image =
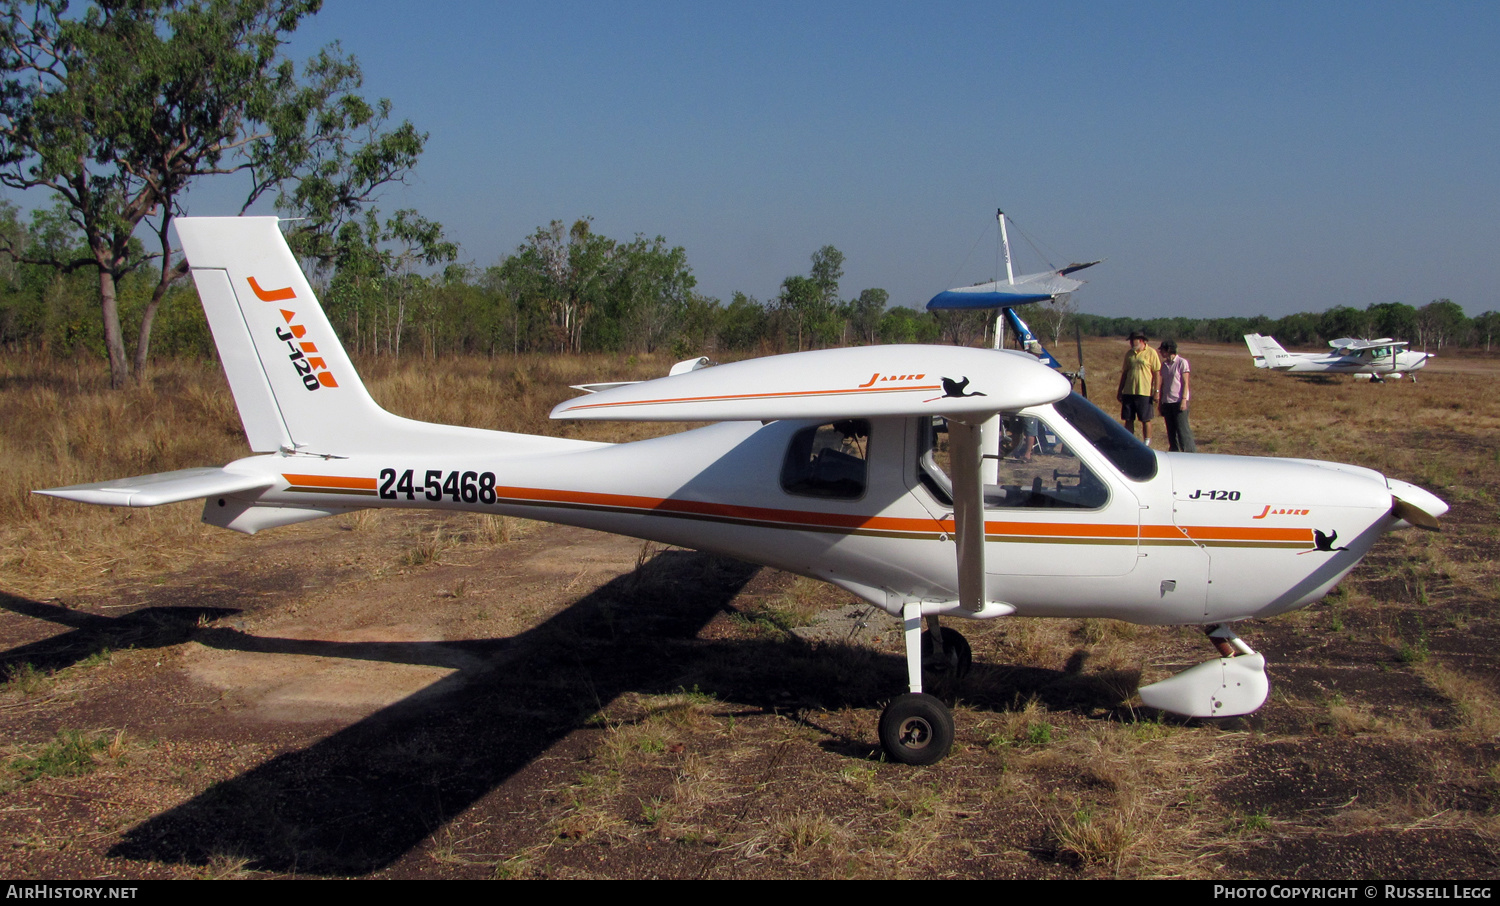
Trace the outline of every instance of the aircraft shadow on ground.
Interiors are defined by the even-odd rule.
[[[693,657],[693,638],[714,615],[727,608],[758,567],[691,552],[662,553],[638,570],[611,581],[546,622],[512,639],[438,643],[340,643],[262,638],[213,627],[194,634],[193,640],[221,648],[460,667],[446,678],[302,750],[283,754],[131,829],[110,852],[112,856],[156,862],[204,864],[223,856],[246,861],[247,869],[306,874],[360,875],[386,867],[586,722],[602,707],[627,691],[671,691]]]
[[[110,650],[165,648],[188,641],[199,625],[239,613],[235,608],[207,606],[157,607],[140,608],[118,617],[104,616],[28,599],[0,592],[0,607],[21,615],[69,627],[68,631],[0,653],[0,674],[7,674],[26,665],[42,673],[58,671]]]
[[[513,638],[432,643],[335,642],[264,637],[204,624],[237,611],[220,607],[145,608],[115,619],[0,595],[0,607],[73,627],[74,631],[0,654],[0,664],[25,662],[56,670],[106,648],[155,647],[189,641],[227,650],[347,658],[450,667],[456,672],[421,691],[298,751],[285,753],[131,829],[109,852],[115,857],[154,862],[204,865],[223,858],[245,861],[247,869],[317,875],[361,875],[387,867],[626,693],[667,694],[685,686],[760,712],[798,712],[813,725],[817,709],[876,708],[904,686],[904,659],[862,646],[806,642],[782,635],[735,641],[700,641],[699,631],[734,600],[759,567],[704,554],[671,550],[601,587],[542,624]],[[979,666],[961,688],[966,705],[1003,710],[1034,696],[1049,707],[1109,707],[1120,699],[1071,670]],[[868,737],[848,738],[832,734],[823,746],[851,757],[878,758],[872,727]]]

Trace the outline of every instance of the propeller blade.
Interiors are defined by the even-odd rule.
[[[1417,506],[1402,499],[1393,497],[1392,515],[1402,520],[1413,526],[1432,531],[1440,531],[1440,525],[1435,517],[1431,514]]]

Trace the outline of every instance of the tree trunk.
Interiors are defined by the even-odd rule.
[[[134,359],[134,365],[135,377],[138,382],[144,380],[147,360],[149,351],[150,334],[156,313],[164,296],[163,288],[159,287],[144,310],[138,334],[138,341]]]
[[[129,380],[130,372],[130,364],[124,346],[119,315],[116,285],[113,273],[102,267],[99,272],[101,306],[106,348],[110,370],[112,389],[123,389]]]
[[[152,299],[144,310],[142,320],[138,334],[138,341],[134,359],[135,374],[137,381],[144,380],[150,345],[150,337],[156,315],[171,285],[188,272],[187,262],[184,260],[175,267],[165,269],[162,277],[153,291]]]

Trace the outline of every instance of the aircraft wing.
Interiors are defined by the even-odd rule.
[[[929,310],[962,310],[1006,307],[1047,300],[1074,291],[1085,282],[1065,276],[1099,263],[1099,261],[1071,265],[1058,270],[1035,273],[1017,277],[1012,281],[997,281],[973,286],[950,289],[932,298],[925,307]]]
[[[1025,353],[959,347],[890,345],[823,350],[752,359],[605,390],[559,404],[550,415],[559,419],[655,421],[718,421],[935,415],[956,416],[1012,410],[1053,402],[1066,396],[1071,386],[1065,377]]]
[[[1329,342],[1331,346],[1341,353],[1351,353],[1370,349],[1390,347],[1403,347],[1408,345],[1407,341],[1395,341],[1389,338],[1377,339],[1373,340],[1349,338],[1340,338]]]
[[[146,507],[210,497],[225,496],[271,487],[275,482],[273,477],[231,472],[223,468],[195,468],[95,483],[40,490],[34,493],[87,503],[131,507]]]

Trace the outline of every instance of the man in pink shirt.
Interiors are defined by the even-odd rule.
[[[1190,366],[1188,360],[1178,355],[1175,341],[1165,340],[1160,344],[1161,364],[1161,387],[1160,408],[1166,427],[1169,452],[1196,452],[1195,442],[1189,425],[1190,383]]]

